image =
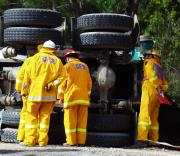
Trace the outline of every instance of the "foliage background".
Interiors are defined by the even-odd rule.
[[[180,14],[180,0],[140,0],[139,5],[138,11],[137,13],[140,24],[141,30],[141,34],[145,34],[153,36],[156,42],[155,46],[161,51],[161,56],[163,65],[165,69],[168,81],[170,87],[169,94],[174,97],[180,97],[180,57],[179,53],[180,47],[180,26],[179,28],[180,20],[179,16]],[[122,0],[0,0],[0,14],[3,15],[3,11],[7,9],[14,8],[19,8],[23,7],[32,8],[45,8],[54,9],[62,13],[63,16],[67,17],[67,25],[70,26],[70,17],[77,17],[83,14],[88,13],[106,12],[119,13],[124,13],[126,6],[126,1]]]

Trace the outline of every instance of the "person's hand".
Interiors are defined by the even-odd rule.
[[[165,96],[164,93],[163,89],[159,86],[157,89],[158,93],[163,97]]]
[[[52,89],[55,85],[53,82],[48,83],[45,87],[46,92],[47,91],[51,91]]]
[[[157,89],[158,93],[163,93],[162,87],[159,86]]]
[[[63,99],[60,99],[59,102],[60,105],[63,105]]]
[[[63,105],[64,100],[62,99],[59,100],[59,105]],[[64,112],[64,109],[62,108],[61,112]]]

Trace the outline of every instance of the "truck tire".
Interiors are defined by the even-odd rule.
[[[60,118],[60,114],[57,112],[53,112],[55,111],[51,112],[50,121],[50,127],[48,128],[52,129],[56,129],[56,127],[63,127],[63,118]]]
[[[18,131],[19,130],[10,128],[6,128],[2,130],[1,139],[2,142],[13,143],[18,143],[17,138]]]
[[[61,32],[57,30],[53,29],[45,28],[39,28],[21,27],[9,27],[11,28],[6,28],[4,31],[4,42],[8,44],[28,44],[26,45],[33,44],[41,44],[47,40],[51,40],[57,44],[60,44],[61,38]]]
[[[67,141],[66,140],[66,139],[64,127],[62,124],[62,126],[60,125],[56,125],[56,127],[52,128],[54,129],[50,128],[48,133],[49,139],[48,143],[51,144],[61,144]]]
[[[93,132],[129,132],[134,130],[135,128],[135,115],[131,114],[89,114],[88,119],[88,125],[87,127],[88,131]]]
[[[15,9],[9,9],[4,12],[4,23],[5,27],[12,27],[17,26],[24,27],[22,26],[30,27],[28,26],[36,27],[40,27],[53,28],[57,27],[61,25],[63,21],[61,14],[58,12],[46,9],[38,9],[22,8],[19,8]]]
[[[7,110],[3,111],[2,116],[2,124],[15,127],[18,127],[20,119],[20,117],[21,109],[15,109],[11,110]],[[59,114],[57,112],[53,112],[51,113],[50,122],[50,129],[54,129],[54,128],[58,126],[56,125],[62,125],[63,128],[63,119],[59,119]]]
[[[2,116],[2,124],[6,126],[9,125],[7,126],[18,127],[20,119],[20,115],[21,109],[14,109],[12,110],[7,110],[3,111]]]
[[[97,13],[95,14],[89,14],[83,15],[77,18],[77,28],[82,30],[83,31],[88,31],[110,30],[115,31],[126,32],[132,30],[133,26],[133,18],[129,16],[121,14],[105,13]]]
[[[94,132],[91,132],[87,133],[87,139],[86,143],[88,146],[92,146],[109,147],[119,147],[132,145],[133,143],[131,135],[127,133],[100,133]]]
[[[108,32],[88,32],[86,33],[81,33],[80,35],[80,39],[78,47],[80,48],[91,49],[102,49],[106,48],[109,49],[126,50],[131,48],[132,46],[133,45],[131,36],[127,33]]]

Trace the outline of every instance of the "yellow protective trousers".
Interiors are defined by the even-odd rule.
[[[25,123],[25,135],[24,144],[30,146],[34,146],[38,141],[38,144],[43,146],[48,144],[48,133],[50,121],[50,115],[52,111],[54,106],[54,102],[34,102],[28,101],[27,104],[27,109]]]
[[[18,130],[17,140],[19,141],[23,141],[25,136],[25,119],[26,115],[27,103],[27,97],[22,97],[23,101],[23,105],[20,115],[20,120]]]
[[[88,106],[82,105],[75,105],[77,106],[72,106],[64,109],[64,123],[66,138],[66,143],[70,145],[74,145],[79,144],[84,145],[86,141],[87,129],[86,131],[87,124],[88,110]]]
[[[137,139],[140,140],[145,140],[149,139],[154,141],[158,141],[159,137],[159,125],[158,120],[159,110],[160,104],[157,97],[157,92],[156,88],[147,81],[145,81],[143,85],[142,90],[141,103],[139,116],[138,123],[138,135]]]

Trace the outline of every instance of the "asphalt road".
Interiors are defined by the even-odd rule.
[[[0,156],[48,156],[180,156],[180,151],[164,149],[165,148],[155,148],[137,149],[117,148],[108,148],[90,147],[64,147],[60,145],[49,145],[45,147],[37,147],[39,146],[33,147],[27,147],[21,146],[17,144],[4,143],[0,143]]]

